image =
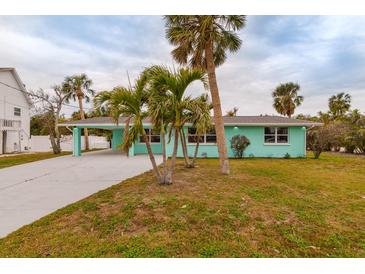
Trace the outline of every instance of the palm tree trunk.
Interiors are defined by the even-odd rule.
[[[185,167],[191,167],[190,160],[188,156],[187,147],[185,136],[184,130],[182,127],[180,130],[180,137],[182,148],[185,164]]]
[[[200,136],[198,133],[197,138],[197,140],[195,148],[194,155],[192,162],[193,167],[195,167],[195,163],[198,153],[200,142]]]
[[[85,115],[83,109],[82,96],[78,96],[78,100],[80,112],[80,115],[81,119],[85,119]],[[89,150],[89,144],[88,133],[88,129],[86,128],[84,128],[84,132],[85,146],[85,150]]]
[[[162,145],[162,149],[163,167],[163,172],[162,177],[160,183],[162,184],[166,184],[167,172],[168,171],[167,166],[166,151],[166,147],[165,132],[163,128],[161,131]]]
[[[127,137],[129,133],[129,129],[130,119],[132,118],[128,117],[126,121],[124,130],[123,135],[123,143],[125,143],[127,139]],[[128,158],[129,156],[129,148],[127,149],[126,147],[124,151],[126,154]],[[124,147],[123,145],[122,147]]]
[[[229,169],[229,165],[227,149],[224,129],[224,125],[220,100],[218,86],[216,78],[215,67],[213,55],[213,46],[212,41],[208,41],[205,50],[205,54],[207,66],[208,78],[209,84],[212,100],[214,115],[215,131],[216,129],[218,151],[219,155],[221,170],[222,174],[229,174],[230,170]]]
[[[144,129],[143,128],[142,135],[145,141],[146,146],[150,159],[151,162],[153,167],[154,172],[158,180],[158,182],[161,182],[161,175],[160,173],[154,157],[150,143]]]
[[[175,126],[174,133],[174,145],[171,162],[170,166],[169,175],[168,173],[167,183],[171,184],[173,182],[173,178],[174,168],[175,167],[177,154],[179,137],[179,128],[176,128]]]

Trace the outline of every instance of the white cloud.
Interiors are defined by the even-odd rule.
[[[240,32],[244,43],[238,54],[230,54],[226,63],[217,69],[223,111],[238,106],[240,115],[253,115],[263,113],[273,114],[271,93],[279,83],[290,81],[298,82],[301,86],[301,92],[305,98],[303,105],[296,112],[314,114],[320,110],[326,110],[328,99],[334,92],[349,91],[353,98],[353,106],[365,110],[365,83],[363,79],[365,72],[365,33],[362,28],[365,22],[365,17],[304,17],[300,16],[278,17],[257,17],[249,16],[247,27]],[[84,72],[93,80],[95,90],[110,89],[118,85],[128,85],[127,76],[127,70],[133,80],[144,67],[154,64],[173,64],[170,52],[172,48],[165,39],[163,21],[161,17],[95,17],[65,18],[37,17],[0,17],[0,66],[16,67],[21,77],[28,87],[33,89],[46,88],[61,82],[66,75]],[[194,85],[190,92],[197,93],[202,90],[199,85]],[[66,25],[57,24],[57,20],[61,20]]]

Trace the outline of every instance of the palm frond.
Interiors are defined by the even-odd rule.
[[[226,51],[235,52],[240,48],[242,42],[236,32],[243,28],[246,23],[246,16],[242,15],[219,16],[215,15],[205,16],[177,15],[179,16],[165,16],[166,37],[171,44],[175,47],[172,52],[173,58],[180,64],[184,65],[188,64],[193,67],[205,68],[206,63],[204,53],[206,46],[209,41],[213,41],[214,55],[214,59],[216,66],[223,64],[226,59]]]

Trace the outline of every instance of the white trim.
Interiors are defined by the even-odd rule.
[[[288,143],[265,143],[262,145],[269,146],[289,146],[292,144]]]
[[[224,123],[225,126],[238,126],[242,125],[259,126],[320,126],[324,124],[322,123],[318,123],[315,122],[311,123]]]
[[[316,126],[320,126],[324,124],[322,123],[224,123],[224,126],[280,126],[286,127],[293,126],[309,126],[307,127]],[[68,123],[58,124],[59,128],[61,126],[113,126],[117,126],[115,123],[102,123],[82,124]],[[144,126],[152,126],[152,124],[150,123],[143,123]],[[125,125],[125,123],[119,123],[118,126],[126,126]],[[186,126],[191,126],[191,124],[187,122]],[[133,125],[132,123],[129,125]]]
[[[217,143],[199,143],[199,146],[217,146]],[[197,143],[187,143],[188,146],[196,146]]]
[[[61,123],[63,124],[59,124],[58,127],[65,126],[65,127],[69,126],[86,127],[92,127],[96,126],[100,127],[107,126],[124,128],[125,127],[125,123],[119,123],[118,125],[115,123],[110,123],[106,124],[102,123],[84,124],[66,123]],[[143,123],[144,126],[152,126],[152,124],[150,123]],[[131,122],[130,126],[134,125]]]
[[[305,127],[304,132],[304,156],[307,157],[307,146],[306,148],[307,144],[307,137],[306,139],[307,135],[307,130]]]

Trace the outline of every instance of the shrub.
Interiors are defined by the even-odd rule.
[[[338,131],[335,125],[325,125],[327,126],[320,127],[316,127],[312,128],[308,131],[307,140],[307,144],[310,149],[314,152],[314,159],[318,159],[322,151],[328,150],[328,148],[331,148],[336,142],[336,138],[338,135]]]
[[[287,152],[284,156],[285,159],[287,159],[291,158],[290,154],[288,153]]]
[[[244,151],[250,143],[249,139],[246,136],[240,135],[239,134],[232,137],[230,142],[231,144],[231,148],[233,151],[236,158],[242,158],[244,154]]]
[[[346,150],[352,153],[357,152],[355,153],[360,153],[364,154],[365,152],[365,129],[358,129],[360,130],[355,130],[350,133],[346,138],[346,147],[345,145]]]

